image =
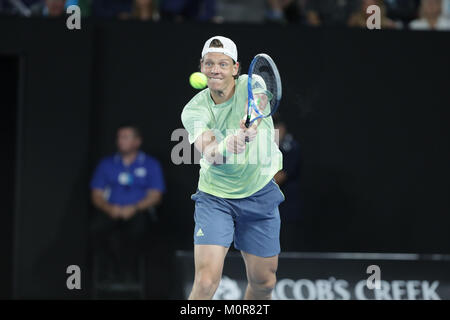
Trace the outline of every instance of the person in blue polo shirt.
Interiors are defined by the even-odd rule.
[[[150,221],[150,211],[161,202],[165,187],[162,170],[158,160],[140,151],[142,139],[139,129],[132,125],[121,125],[117,131],[117,153],[101,160],[95,171],[90,184],[92,204],[100,211],[95,215],[92,227],[94,246],[108,256],[113,265],[107,266],[115,269],[110,274],[124,273],[129,275],[131,263],[136,259],[138,253],[143,250]]]

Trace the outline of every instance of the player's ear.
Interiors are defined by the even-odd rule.
[[[203,70],[204,72],[203,67],[203,62],[202,64],[203,60],[204,59],[200,59],[199,66],[200,72],[204,73]]]
[[[239,62],[235,62],[237,63],[233,64],[233,76],[236,76],[238,74],[239,68]]]

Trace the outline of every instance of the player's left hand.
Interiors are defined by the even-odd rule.
[[[257,121],[256,121],[248,128],[246,128],[245,123],[246,122],[245,120],[241,120],[240,123],[240,129],[242,130],[245,137],[245,141],[248,142],[249,142],[253,141],[256,137],[257,133]]]

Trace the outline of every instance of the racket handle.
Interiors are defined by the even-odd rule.
[[[249,128],[250,122],[250,116],[248,116],[245,123],[245,127],[248,128]]]

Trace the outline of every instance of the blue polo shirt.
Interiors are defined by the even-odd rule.
[[[140,151],[134,162],[127,166],[123,164],[120,154],[104,158],[99,164],[96,169],[90,184],[91,189],[101,189],[106,191],[107,199],[109,203],[120,205],[128,205],[137,203],[145,197],[149,189],[154,189],[165,192],[165,185],[162,170],[158,160]]]

